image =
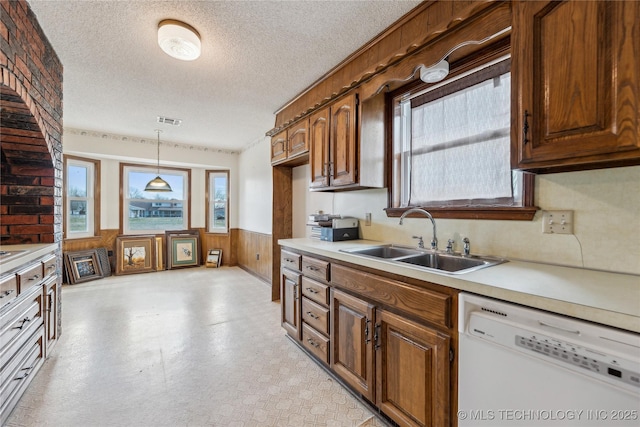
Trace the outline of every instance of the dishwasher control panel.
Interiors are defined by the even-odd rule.
[[[640,388],[640,373],[625,369],[615,357],[610,357],[603,353],[577,346],[571,343],[563,342],[546,337],[533,335],[529,337],[516,335],[515,340],[515,345],[520,348],[546,356],[556,361],[599,374],[609,379],[618,380],[636,387]]]

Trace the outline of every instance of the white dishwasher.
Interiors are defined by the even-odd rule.
[[[640,426],[640,335],[479,296],[461,293],[459,299],[459,328],[458,427],[502,426],[517,427],[550,426]]]

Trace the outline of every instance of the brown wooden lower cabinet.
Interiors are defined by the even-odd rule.
[[[332,326],[331,343],[331,368],[346,382],[364,397],[370,401],[374,400],[373,338],[374,314],[374,306],[358,298],[332,288],[331,295],[331,322]]]
[[[446,335],[383,310],[376,310],[376,331],[378,338],[376,348],[376,404],[382,411],[401,425],[412,426],[450,426],[449,413],[449,393],[450,389],[449,374],[449,358],[450,338]]]
[[[282,327],[295,339],[300,340],[301,334],[300,295],[300,285],[301,275],[282,267],[281,278],[281,298],[282,320]]]
[[[449,356],[455,353],[456,290],[424,282],[418,285],[402,281],[396,276],[387,276],[361,271],[355,266],[347,266],[333,263],[331,259],[314,259],[302,253],[302,262],[288,263],[281,268],[282,303],[282,325],[289,335],[350,388],[400,426],[444,427],[457,425],[450,412],[455,409],[455,363]],[[298,260],[294,251],[283,251],[283,257]]]

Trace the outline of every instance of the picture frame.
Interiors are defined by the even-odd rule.
[[[103,278],[102,268],[101,268],[97,250],[93,249],[89,250],[68,252],[65,255],[65,266],[67,273],[67,277],[70,284],[75,284]]]
[[[103,277],[107,277],[111,276],[112,272],[112,268],[110,259],[107,248],[104,247],[96,249],[100,266],[102,271]]]
[[[160,235],[155,237],[156,249],[156,271],[160,271],[165,269],[164,260],[164,256],[163,239]]]
[[[116,275],[121,275],[156,271],[156,235],[138,235],[136,236],[118,236],[116,239]]]
[[[173,255],[173,248],[170,243],[173,237],[181,237],[189,236],[199,237],[201,233],[197,230],[167,230],[164,232],[165,256],[164,266],[166,270],[171,270],[171,263],[170,261]]]
[[[165,265],[168,270],[176,268],[200,266],[200,240],[198,230],[182,230],[178,231],[172,230],[165,232],[166,244],[166,255]]]
[[[209,249],[208,252],[206,262],[206,267],[211,268],[216,268],[220,267],[222,258],[222,250],[220,249]]]

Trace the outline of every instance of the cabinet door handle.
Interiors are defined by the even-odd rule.
[[[371,341],[369,338],[369,325],[370,321],[369,319],[365,319],[365,332],[364,330],[365,338],[365,344],[367,344],[371,342]]]
[[[524,144],[527,144],[529,141],[528,136],[529,128],[528,117],[532,115],[527,111],[526,109],[523,115],[523,130]]]
[[[53,301],[52,300],[52,294],[49,293],[47,296],[48,296],[47,308],[46,310],[47,312],[51,312],[52,310]]]
[[[381,347],[378,341],[379,337],[379,332],[381,325],[380,323],[379,323],[375,325],[374,330],[374,343],[375,341],[374,349],[377,350]]]

